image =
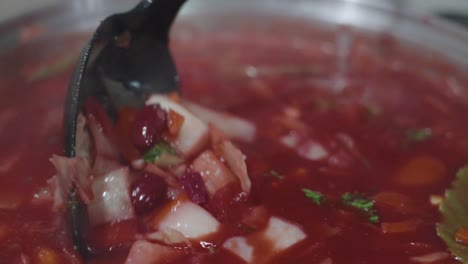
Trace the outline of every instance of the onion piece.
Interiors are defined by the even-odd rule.
[[[211,150],[207,150],[202,153],[195,159],[191,165],[192,170],[200,173],[204,182],[209,195],[212,199],[216,192],[224,187],[230,183],[237,181],[233,175],[230,171],[217,157]]]
[[[222,158],[225,160],[228,166],[233,173],[239,178],[241,186],[242,191],[249,195],[252,183],[248,175],[246,163],[245,161],[246,157],[238,148],[234,146],[232,142],[224,137],[224,134],[215,127],[210,124],[210,132],[212,139],[212,143],[214,151]]]
[[[149,173],[157,175],[163,178],[168,185],[173,187],[178,186],[178,183],[175,177],[171,174],[161,169],[161,168],[154,164],[150,163],[149,163],[145,165],[144,166],[142,170]]]
[[[92,146],[90,133],[89,132],[86,128],[87,121],[86,120],[85,116],[81,113],[79,113],[77,117],[76,134],[76,144],[75,149],[76,157],[85,157],[90,163],[91,161],[91,146]]]
[[[254,246],[250,244],[247,238],[243,237],[232,237],[224,242],[222,247],[233,253],[239,257],[243,260],[248,263],[253,263],[254,257]]]
[[[222,112],[216,111],[195,103],[187,101],[183,101],[183,105],[202,120],[207,123],[211,123],[223,131],[228,136],[233,139],[239,140],[247,142],[253,142],[255,138],[256,134],[256,126],[252,123],[244,119]]]
[[[413,257],[410,258],[411,261],[419,263],[432,263],[440,261],[446,259],[450,256],[448,253],[444,252],[433,252],[435,253],[430,253],[425,255]]]
[[[114,143],[112,137],[113,126],[111,121],[108,116],[99,104],[94,100],[89,99],[86,103],[86,112],[87,110],[86,120],[91,132],[93,139],[97,158],[98,157],[104,157],[108,159],[115,160],[119,160],[120,156],[119,151],[117,147]],[[77,143],[84,143],[80,141],[86,139],[79,139]]]
[[[175,102],[166,96],[160,95],[152,95],[146,102],[147,105],[158,104],[165,110],[169,112],[171,110],[182,116],[184,120],[177,134],[174,139],[169,140],[171,145],[176,149],[178,153],[186,157],[197,153],[207,143],[208,137],[208,126],[202,121],[181,105]]]
[[[203,208],[190,201],[181,199],[170,204],[169,207],[162,210],[163,213],[155,217],[152,226],[157,232],[149,236],[152,238],[160,240],[166,243],[174,244],[202,238],[206,236],[217,232],[220,227],[220,223],[207,211]]]
[[[48,181],[48,183],[54,198],[54,209],[58,209],[63,206],[63,204],[73,184],[74,183],[80,197],[85,204],[89,204],[94,197],[91,185],[94,177],[91,174],[91,169],[87,158],[83,157],[68,158],[56,155],[53,155],[50,161],[54,166],[58,174]]]
[[[143,240],[138,240],[132,244],[132,246],[125,262],[125,264],[144,264],[165,263],[168,261],[172,261],[176,259],[183,256],[183,254],[172,248],[165,246],[153,243]]]
[[[92,189],[96,195],[87,208],[91,225],[95,225],[135,218],[135,215],[131,201],[129,191],[130,186],[129,171],[128,167],[124,167],[110,172],[106,175],[96,178],[93,182]]]
[[[329,151],[320,143],[316,140],[305,138],[296,132],[293,131],[281,137],[280,140],[281,144],[289,148],[294,149],[297,154],[303,158],[309,160],[314,161],[318,161],[323,160],[329,157],[330,155]]]
[[[306,235],[302,229],[296,225],[278,217],[270,217],[267,226],[264,230],[250,235],[246,237],[233,237],[227,240],[223,244],[223,248],[238,256],[247,263],[265,263],[294,245],[300,242],[306,238]],[[265,250],[265,245],[269,246],[269,251]]]
[[[277,217],[271,217],[269,221],[266,229],[264,233],[265,238],[271,241],[273,251],[282,251],[292,246],[297,243],[306,238],[306,235],[303,230],[296,225]]]

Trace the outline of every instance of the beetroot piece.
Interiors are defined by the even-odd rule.
[[[200,173],[196,172],[190,172],[186,173],[182,176],[181,181],[182,187],[187,194],[194,203],[199,204],[204,204],[209,201],[208,200],[208,193]]]
[[[154,144],[156,144],[161,137],[162,133],[167,129],[167,112],[158,105],[149,105],[144,108],[136,114],[135,120],[132,127],[131,136],[132,142],[139,151],[144,152],[148,151]]]
[[[130,188],[131,192],[131,198],[134,209],[137,215],[141,215],[146,214],[152,211],[153,209],[162,204],[165,198],[167,190],[167,185],[165,181],[160,177],[149,173],[145,173],[131,184]]]

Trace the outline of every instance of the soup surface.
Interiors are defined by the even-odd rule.
[[[468,124],[464,121],[468,108],[462,92],[463,81],[452,67],[434,58],[419,57],[408,51],[387,36],[362,36],[345,29],[337,33],[297,28],[298,32],[305,32],[291,38],[279,38],[256,29],[215,34],[183,32],[174,37],[173,47],[182,82],[184,101],[176,99],[152,100],[147,108],[167,116],[165,120],[184,120],[175,129],[174,135],[182,137],[183,125],[198,119],[209,128],[207,141],[195,151],[184,149],[166,134],[140,144],[131,133],[142,110],[122,110],[117,125],[106,126],[106,120],[90,102],[85,115],[86,123],[84,131],[90,131],[92,186],[88,209],[91,224],[86,238],[97,253],[90,263],[442,263],[457,263],[436,233],[435,225],[440,219],[437,205],[468,155]],[[60,173],[59,157],[51,158],[58,171],[47,160],[54,154],[61,154],[61,119],[69,71],[66,66],[74,59],[68,55],[38,60],[23,50],[33,50],[34,46],[23,46],[11,56],[21,58],[15,66],[0,64],[3,73],[0,94],[0,156],[0,263],[78,263],[82,261],[72,249],[66,216],[63,212],[68,204],[58,201],[54,181]],[[169,154],[169,163],[157,163],[158,158],[148,158],[148,151],[161,146],[161,142],[169,144],[161,153]],[[120,150],[97,168],[103,142]],[[132,205],[114,210],[109,200]],[[207,176],[207,172],[219,171],[220,183]],[[184,136],[192,137],[197,130],[192,126]],[[166,107],[167,100],[184,108]],[[133,161],[143,157],[146,167]],[[154,165],[162,170],[148,170],[148,165]],[[111,192],[111,199],[105,200],[106,192]],[[280,25],[277,31],[288,36]],[[186,108],[193,118],[183,114]],[[244,161],[248,176],[243,175]]]

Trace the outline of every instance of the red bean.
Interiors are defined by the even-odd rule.
[[[185,174],[184,174],[181,180],[182,187],[187,194],[193,202],[199,204],[203,204],[207,202],[208,200],[208,194],[204,183],[199,172],[190,172]]]
[[[165,200],[167,189],[167,185],[165,181],[160,177],[152,174],[146,173],[140,177],[131,184],[131,198],[134,209],[137,215],[143,215],[151,212],[155,208],[162,204]]]
[[[149,150],[152,146],[156,144],[161,137],[162,133],[167,129],[167,112],[158,105],[151,105],[147,106],[137,113],[132,128],[131,134],[132,138],[132,142],[139,151],[144,152]]]

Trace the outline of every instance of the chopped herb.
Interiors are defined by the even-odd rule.
[[[237,226],[238,228],[247,233],[250,233],[256,230],[256,227],[255,226],[251,226],[243,224],[244,223],[239,223]]]
[[[175,150],[168,144],[164,142],[162,142],[157,144],[141,157],[143,160],[150,163],[154,163],[163,167],[173,165],[181,162],[182,160],[177,154]]]
[[[375,215],[373,215],[368,218],[369,222],[374,223],[378,223],[379,221],[379,216]]]
[[[284,176],[280,174],[276,171],[274,170],[273,170],[263,173],[263,176],[269,177],[273,177],[279,179],[279,180],[283,180],[284,178]]]
[[[345,205],[351,206],[356,208],[367,212],[367,211],[371,210],[374,204],[375,203],[371,200],[364,198],[361,194],[355,193],[350,193],[346,193],[342,195],[342,200]]]
[[[351,193],[347,192],[342,195],[342,201],[344,205],[352,207],[361,211],[365,213],[369,216],[368,220],[372,223],[376,223],[379,222],[379,218],[376,214],[376,211],[374,207],[374,201],[365,197],[361,194],[357,193]]]
[[[432,130],[429,128],[422,128],[420,129],[408,129],[406,132],[406,136],[407,140],[414,142],[422,142],[431,138],[432,134]]]
[[[322,193],[310,190],[310,189],[303,188],[302,190],[307,198],[308,198],[313,201],[318,205],[320,205],[322,204],[324,200],[324,196]]]

